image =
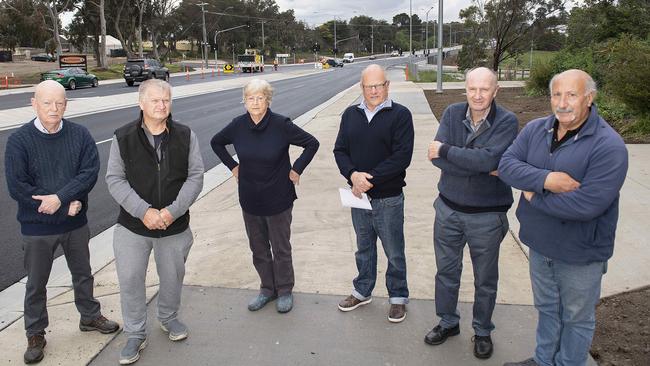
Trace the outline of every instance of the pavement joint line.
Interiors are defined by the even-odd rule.
[[[223,163],[221,163],[204,173],[204,186],[196,201],[198,201],[214,189],[225,183],[228,179],[232,178],[232,174]],[[323,103],[304,113],[300,116],[294,119],[294,123],[304,126],[316,117],[319,113],[339,100],[347,93],[353,89],[358,83],[357,83],[335,95]],[[13,303],[9,301],[3,301],[5,297],[9,296],[15,287],[24,287],[26,283],[27,277],[23,277],[22,279],[6,289],[0,292],[0,303],[10,303],[7,309],[0,308],[0,319],[17,312],[9,309],[22,305],[23,299],[16,299]],[[98,261],[97,257],[93,257],[93,248],[99,247],[107,245],[112,247],[112,235],[115,225],[113,225],[91,238],[89,245],[91,253],[94,262]],[[93,268],[93,276],[97,273],[114,262],[114,255],[109,255],[108,257],[100,258],[98,262],[103,263],[97,269]],[[6,320],[6,324],[0,322],[0,331],[2,331],[23,317],[23,313],[19,312],[10,320]],[[48,302],[73,290],[71,286],[47,286],[47,288],[55,289],[55,288],[68,290],[47,298]],[[61,266],[61,273],[50,273],[50,279],[55,278],[70,273],[66,266]],[[66,261],[63,255],[54,260],[55,262]],[[156,287],[158,284],[145,286],[147,288]],[[152,296],[152,298],[156,296],[158,292],[157,290]],[[237,160],[237,154],[232,157]],[[55,272],[53,264],[53,272]]]

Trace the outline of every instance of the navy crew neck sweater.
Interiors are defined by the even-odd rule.
[[[7,142],[5,156],[5,170],[9,194],[18,204],[17,218],[21,225],[21,231],[23,235],[37,236],[63,234],[81,227],[87,223],[88,194],[95,185],[100,165],[96,145],[91,135],[85,127],[63,119],[63,127],[59,132],[48,134],[41,132],[34,126],[33,121],[24,125],[11,135]],[[61,202],[61,207],[52,215],[37,212],[42,201],[32,199],[32,195],[48,195],[56,194]],[[82,210],[76,216],[68,216],[69,204],[75,200],[82,201]]]
[[[317,139],[297,126],[288,118],[268,110],[262,120],[257,125],[252,121],[248,113],[239,116],[212,138],[211,147],[224,164],[231,170],[239,165],[238,187],[241,207],[247,213],[258,216],[271,216],[282,212],[291,207],[297,197],[294,185],[288,177],[291,169],[301,175],[318,150],[319,144]],[[289,154],[289,145],[304,147],[303,151],[291,166]],[[226,149],[229,144],[233,145],[239,160],[238,164]]]

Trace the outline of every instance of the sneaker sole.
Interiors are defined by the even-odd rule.
[[[138,361],[140,357],[140,353],[147,345],[147,340],[145,339],[141,344],[135,356],[129,359],[121,359],[119,360],[119,364],[124,365],[132,364]]]
[[[342,307],[339,303],[338,308],[339,310],[344,312],[348,312],[356,309],[361,306],[368,304],[372,301],[372,298],[369,298],[368,300],[362,301],[356,305],[351,307],[346,307],[348,308]]]
[[[164,331],[162,332],[168,333],[168,336],[171,341],[179,341],[187,338],[188,337],[188,333],[187,332],[182,334],[176,335],[172,335],[166,327],[162,324],[161,325],[160,324],[161,328]]]
[[[400,318],[392,318],[389,316],[388,318],[389,322],[394,323],[399,323],[406,319],[406,313]]]

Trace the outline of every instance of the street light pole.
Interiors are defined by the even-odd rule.
[[[208,59],[207,40],[207,34],[205,20],[205,5],[208,5],[208,3],[199,3],[198,6],[201,6],[202,17],[203,33],[203,55],[205,68],[209,67],[208,66],[208,64],[207,57]]]
[[[371,54],[374,55],[374,24],[371,24]]]
[[[335,16],[334,21],[334,57],[337,58],[337,21]]]
[[[437,86],[436,93],[443,93],[442,84],[442,78],[443,74],[442,63],[443,49],[442,45],[443,19],[443,0],[438,0],[439,4],[439,10],[438,8],[439,13],[438,20],[438,46],[437,69]]]
[[[410,59],[413,53],[412,46],[412,0],[410,0],[409,3],[410,3],[409,18],[409,59]]]
[[[248,25],[240,25],[238,26],[237,26],[222,30],[218,31],[215,31],[214,39],[215,47],[215,69],[219,68],[218,67],[218,62],[217,53],[218,49],[217,42],[217,35],[221,33],[244,27],[248,27]],[[234,45],[233,47],[233,61],[234,59]]]
[[[434,6],[433,6],[426,12],[425,31],[425,35],[426,33],[425,40],[425,47],[427,51],[429,50],[428,43],[428,14],[433,8],[434,10]]]

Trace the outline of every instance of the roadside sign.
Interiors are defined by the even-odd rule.
[[[76,55],[69,55],[68,54],[59,56],[59,65],[61,69],[74,68],[81,68],[86,71],[88,71],[87,64],[87,56],[82,54]]]
[[[234,71],[234,65],[230,64],[225,64],[223,68],[224,73],[233,73]]]

